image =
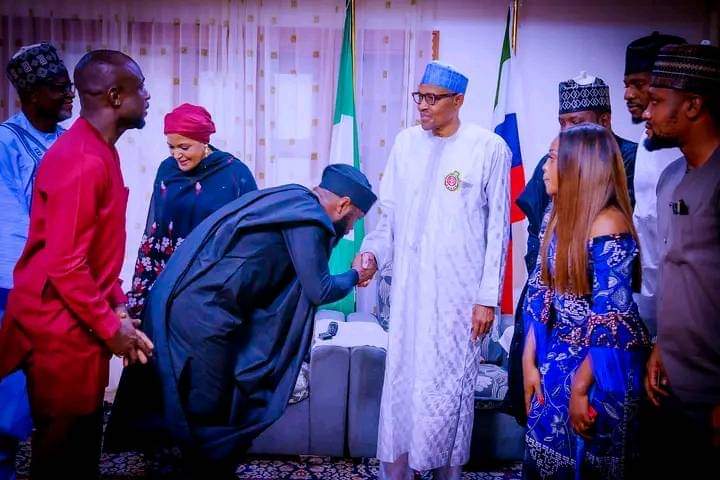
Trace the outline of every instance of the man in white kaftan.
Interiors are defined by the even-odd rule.
[[[656,319],[656,295],[658,280],[658,273],[661,256],[661,240],[658,236],[657,227],[657,186],[660,176],[668,165],[683,156],[678,148],[651,150],[646,147],[647,135],[643,130],[636,156],[635,185],[636,204],[633,211],[633,222],[639,238],[641,257],[641,292],[634,296],[639,309],[639,313],[652,335],[656,335],[657,330]]]
[[[633,213],[633,222],[639,238],[641,256],[642,276],[641,292],[634,296],[638,306],[640,315],[653,336],[656,334],[656,294],[658,278],[658,268],[661,256],[661,247],[657,232],[657,199],[656,188],[661,174],[670,163],[683,156],[678,148],[665,148],[647,141],[647,136],[644,129],[636,153],[634,188],[636,201]],[[632,122],[636,124],[644,122],[642,115],[649,103],[649,92],[652,68],[659,50],[668,44],[683,44],[687,41],[681,37],[653,32],[652,34],[635,40],[628,45],[626,51],[624,80],[625,86],[624,98],[632,118]]]
[[[511,154],[505,142],[497,135],[476,125],[460,123],[458,115],[468,79],[450,67],[435,62],[428,65],[419,88],[413,95],[420,111],[421,125],[405,129],[396,138],[380,185],[379,224],[365,239],[361,250],[364,261],[384,266],[392,261],[393,273],[388,349],[381,405],[377,457],[382,461],[380,479],[411,479],[414,471],[434,470],[435,478],[460,478],[462,466],[468,461],[474,409],[474,387],[480,359],[478,337],[489,332],[498,310],[509,231],[509,189],[508,182]]]

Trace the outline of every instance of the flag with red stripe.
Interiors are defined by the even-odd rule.
[[[519,108],[520,92],[517,79],[512,77],[514,54],[511,47],[510,33],[513,11],[511,7],[508,12],[500,62],[493,118],[494,131],[504,139],[512,152],[512,162],[509,181],[510,185],[510,209],[511,223],[523,220],[525,215],[517,206],[515,201],[524,188],[525,182],[520,145],[517,112]],[[512,273],[512,239],[511,239],[506,260],[501,303],[501,309],[503,313],[512,313],[514,307]]]

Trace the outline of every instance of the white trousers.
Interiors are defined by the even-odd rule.
[[[409,467],[408,460],[408,453],[402,455],[393,462],[381,462],[378,476],[378,480],[414,480],[415,472]],[[462,477],[462,466],[445,466],[431,470],[433,480],[460,480]]]

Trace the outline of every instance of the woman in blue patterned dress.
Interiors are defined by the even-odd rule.
[[[245,164],[230,154],[217,149],[210,144],[210,135],[216,131],[209,112],[202,107],[185,103],[181,105],[165,116],[164,131],[171,155],[160,164],[155,181],[145,230],[138,253],[131,289],[128,293],[128,312],[134,318],[142,318],[146,299],[151,288],[172,254],[190,232],[207,217],[226,204],[257,188],[253,175]]]
[[[583,124],[567,129],[552,145],[544,176],[546,187],[553,200],[546,213],[541,234],[541,253],[531,277],[524,308],[526,339],[523,357],[526,405],[528,412],[527,442],[523,474],[526,479],[630,478],[637,459],[637,414],[642,392],[642,382],[649,345],[649,338],[632,297],[633,288],[639,280],[639,248],[631,217],[631,209],[621,155],[610,131],[597,125]]]

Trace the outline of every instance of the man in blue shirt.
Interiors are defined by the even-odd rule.
[[[0,323],[2,318],[9,291],[12,287],[12,277],[13,269],[24,248],[28,233],[33,182],[44,153],[65,130],[58,123],[71,117],[74,89],[66,69],[55,48],[47,42],[20,48],[7,65],[7,75],[16,90],[21,102],[21,110],[0,125],[0,217]],[[15,455],[19,441],[29,435],[31,427],[24,375],[20,371],[0,382],[0,470],[0,480],[15,479]]]

